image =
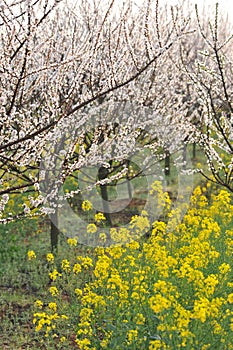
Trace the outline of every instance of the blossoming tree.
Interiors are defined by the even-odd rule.
[[[190,41],[184,40],[180,47],[179,66],[180,72],[185,75],[185,81],[189,83],[189,87],[186,91],[186,95],[192,108],[196,106],[198,113],[192,124],[195,130],[192,135],[194,141],[198,143],[205,155],[209,171],[204,167],[199,170],[202,175],[210,180],[227,188],[232,192],[233,190],[233,126],[233,93],[232,74],[233,70],[232,61],[232,52],[233,46],[232,25],[230,21],[221,14],[221,9],[217,2],[213,14],[206,14],[205,20],[195,5],[195,16],[193,19],[193,26],[197,28]]]
[[[34,209],[41,205],[40,212],[53,212],[65,196],[58,193],[67,176],[86,165],[109,166],[109,158],[116,157],[118,162],[124,160],[135,147],[135,143],[142,130],[152,130],[161,110],[162,98],[154,95],[155,88],[164,78],[156,76],[161,59],[183,33],[186,25],[185,20],[181,25],[179,17],[174,23],[170,18],[166,20],[161,31],[157,0],[154,15],[150,1],[145,2],[145,8],[135,12],[130,1],[120,7],[112,0],[97,5],[93,2],[84,1],[79,6],[74,8],[63,1],[22,1],[17,5],[4,3],[1,8],[1,97],[1,132],[0,136],[1,176],[1,210],[6,205],[9,194],[23,193],[24,210],[13,215],[3,215],[2,222],[39,212]],[[136,115],[140,106],[145,105],[151,99],[157,107],[156,113],[144,113],[140,116]],[[127,105],[128,100],[135,108],[121,107],[121,115],[116,113],[119,106]],[[114,177],[119,178],[126,173],[126,165]],[[85,147],[87,143],[88,131],[92,139],[87,151]],[[40,179],[47,189],[41,192]],[[149,143],[155,148],[159,146],[157,141]],[[107,178],[101,178],[102,184],[112,180]],[[114,132],[117,119],[118,133]],[[104,128],[109,130],[103,133]]]
[[[229,88],[230,79],[225,77],[225,70],[230,77],[230,63],[223,67],[219,53],[226,45],[219,44],[216,34],[211,45],[201,28],[200,21],[197,22],[205,44],[215,55],[215,67],[219,73],[212,72],[212,80],[205,83],[209,73],[204,70],[195,70],[195,64],[191,66],[183,58],[175,65],[178,49],[190,40],[193,29],[181,8],[161,9],[158,1],[147,0],[140,5],[138,11],[130,0],[120,5],[115,1],[80,1],[74,6],[69,2],[54,0],[21,1],[17,4],[4,2],[1,6],[0,90],[1,112],[0,138],[1,223],[28,215],[50,214],[52,219],[52,247],[57,246],[57,208],[65,206],[66,201],[81,191],[90,190],[99,184],[104,194],[105,185],[129,175],[129,164],[137,159],[139,172],[156,171],[152,165],[178,149],[184,141],[192,142],[194,133],[196,141],[205,146],[205,152],[211,161],[215,155],[213,144],[217,146],[223,139],[225,151],[229,150],[228,134],[229,124],[222,108],[220,120],[212,116],[220,112],[215,103],[215,96],[222,86],[228,113],[231,107]],[[179,78],[181,66],[184,74],[194,81],[198,91],[207,91],[203,100],[204,112],[201,120],[202,128],[197,128],[194,122],[195,108],[190,114],[190,103],[196,103],[197,95],[192,99],[185,100],[179,92],[181,82]],[[20,194],[22,209],[10,214],[7,205],[9,196]],[[97,175],[94,180],[80,189],[81,171],[95,169]],[[79,187],[65,194],[62,186],[68,177],[79,176]],[[218,75],[218,88],[208,91]],[[108,204],[106,200],[102,208],[106,213]],[[215,128],[214,135],[210,135],[210,126]],[[213,165],[210,161],[210,168],[214,171]],[[221,178],[214,176],[219,183]],[[231,175],[224,176],[230,179]]]

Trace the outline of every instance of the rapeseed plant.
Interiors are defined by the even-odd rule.
[[[88,200],[84,200],[82,203],[82,209],[84,212],[89,211],[93,208],[92,203]]]
[[[96,223],[99,223],[106,220],[106,219],[103,213],[99,212],[100,213],[95,214],[94,218]]]
[[[29,250],[31,251],[28,251],[27,256],[29,261],[30,260],[36,259],[36,255],[34,251],[33,250]]]
[[[52,253],[48,253],[46,256],[47,261],[52,264],[54,263],[54,255]]]
[[[155,350],[179,349],[202,350],[213,349],[224,350],[233,349],[232,339],[233,335],[233,273],[232,268],[233,242],[232,217],[233,207],[228,191],[222,190],[209,198],[205,195],[210,189],[209,183],[203,190],[200,186],[195,189],[190,201],[190,207],[180,222],[180,211],[172,208],[168,195],[163,193],[159,184],[155,182],[150,194],[159,193],[159,205],[165,209],[168,222],[158,220],[150,223],[146,212],[131,219],[130,228],[111,228],[110,233],[116,241],[126,244],[113,245],[106,248],[98,247],[89,255],[68,256],[61,259],[61,265],[49,264],[49,275],[52,285],[45,300],[35,300],[35,307],[40,310],[34,314],[35,329],[45,341],[59,332],[60,341],[69,342],[75,335],[75,346],[80,350],[109,349],[142,349]],[[138,234],[145,233],[152,227],[149,239],[128,240]],[[68,241],[70,248],[75,249],[76,245]],[[173,220],[171,226],[169,219]]]

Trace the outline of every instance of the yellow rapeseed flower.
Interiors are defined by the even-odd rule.
[[[53,286],[52,285],[49,289],[52,296],[56,296],[59,295],[59,291],[58,291],[57,287]]]
[[[106,220],[106,218],[103,213],[100,212],[96,214],[95,215],[94,217],[96,222],[99,223],[102,221]]]
[[[92,258],[88,257],[83,257],[82,261],[81,263],[82,267],[86,268],[93,267],[93,263]]]
[[[29,250],[31,251],[28,251],[27,256],[29,261],[32,260],[36,259],[36,255],[34,251],[33,250]]]
[[[40,300],[36,300],[34,304],[37,308],[42,309],[43,305],[43,302]]]
[[[63,319],[68,320],[70,318],[66,315],[62,314],[61,317]]]
[[[97,230],[97,226],[93,223],[91,223],[87,225],[87,233],[95,233]]]
[[[146,231],[150,228],[150,224],[149,219],[145,216],[140,216],[136,215],[132,217],[130,222],[130,226],[133,230],[135,227],[136,231],[137,232],[142,232]]]
[[[76,339],[75,342],[76,342],[80,349],[81,350],[85,350],[89,349],[89,345],[91,345],[91,343],[89,339],[88,338],[84,338],[82,339]]]
[[[54,264],[54,255],[52,253],[48,253],[46,256],[47,261],[52,264],[53,262]]]
[[[54,311],[55,313],[57,310],[57,304],[55,302],[51,302],[48,304],[48,308]]]
[[[67,242],[70,246],[77,246],[78,241],[77,238],[69,238],[68,237]]]
[[[149,299],[149,303],[151,308],[156,314],[161,312],[170,308],[172,304],[170,300],[162,295],[162,294],[159,293],[154,296],[153,296]]]
[[[139,313],[135,316],[135,320],[134,318],[136,324],[139,325],[143,325],[145,323],[146,319],[143,314]]]
[[[82,270],[82,268],[80,264],[79,263],[75,263],[77,264],[74,264],[73,269],[74,274],[77,274],[81,272]]]
[[[229,294],[227,299],[228,303],[233,304],[233,293]]]
[[[215,288],[219,282],[217,278],[214,274],[210,274],[204,281],[205,287],[206,296],[208,296],[209,298],[209,296],[214,294]]]
[[[225,263],[224,263],[219,266],[219,270],[221,274],[225,274],[231,271],[231,268],[229,264]]]
[[[233,318],[231,318],[230,328],[232,332],[233,330]]]
[[[63,275],[56,270],[58,269],[54,269],[53,271],[49,273],[49,276],[52,281],[54,281],[58,278],[56,277],[60,277]]]
[[[152,340],[154,341],[150,341],[149,346],[149,350],[155,350],[164,349],[164,343],[160,340]]]
[[[75,294],[79,297],[81,297],[83,293],[81,289],[77,288],[75,290]]]
[[[127,344],[129,345],[131,344],[137,339],[138,335],[138,330],[129,330],[127,333],[127,337],[128,339]]]
[[[88,200],[84,200],[82,203],[82,210],[85,211],[90,211],[92,208],[93,207],[91,202]]]
[[[63,259],[65,260],[62,260],[61,266],[63,271],[67,272],[71,272],[69,271],[71,270],[69,261],[67,259]]]
[[[102,231],[99,235],[99,237],[100,241],[105,242],[106,242],[107,237],[105,233],[103,232]]]

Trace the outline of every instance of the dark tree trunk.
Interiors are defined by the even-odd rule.
[[[127,159],[126,164],[128,169],[126,177],[127,181],[128,194],[130,201],[132,198],[132,189],[130,181],[129,171],[129,167],[130,161],[128,160]]]
[[[165,163],[165,167],[164,172],[166,176],[169,176],[170,174],[170,153],[168,152],[166,152]]]
[[[58,223],[58,214],[56,209],[55,213],[50,215],[51,225],[50,235],[51,241],[51,246],[52,252],[57,252],[58,248],[58,238],[59,234]]]
[[[186,169],[187,157],[187,146],[185,143],[183,146],[183,156],[182,154],[183,162],[183,169],[185,170]]]
[[[192,151],[193,149],[192,156],[193,160],[197,159],[196,158],[196,143],[193,143],[193,146]]]
[[[103,202],[103,206],[104,214],[106,218],[106,220],[110,227],[112,224],[109,207],[108,200],[108,194],[107,185],[103,184],[105,185],[100,185],[101,195]],[[100,167],[98,172],[98,176],[99,180],[104,180],[108,175],[108,169],[104,167]]]
[[[129,179],[127,177],[127,181],[128,193],[129,199],[132,200],[132,189],[131,184]]]

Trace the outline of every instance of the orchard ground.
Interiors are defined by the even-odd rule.
[[[211,349],[222,350],[233,349],[233,276],[232,265],[233,243],[233,224],[232,217],[233,207],[230,193],[209,183],[201,186],[196,186],[186,214],[179,224],[179,211],[172,211],[166,193],[162,192],[159,183],[155,188],[168,218],[174,229],[170,229],[166,223],[161,221],[154,222],[150,238],[142,237],[125,245],[106,248],[90,248],[79,245],[75,238],[66,240],[62,235],[57,255],[51,254],[48,237],[49,229],[48,221],[44,219],[27,219],[1,227],[1,262],[0,266],[1,280],[0,314],[1,322],[0,343],[2,349],[117,349],[121,350],[126,349]],[[149,226],[146,212],[131,219],[131,232],[123,232],[130,235],[134,231],[146,232]]]

